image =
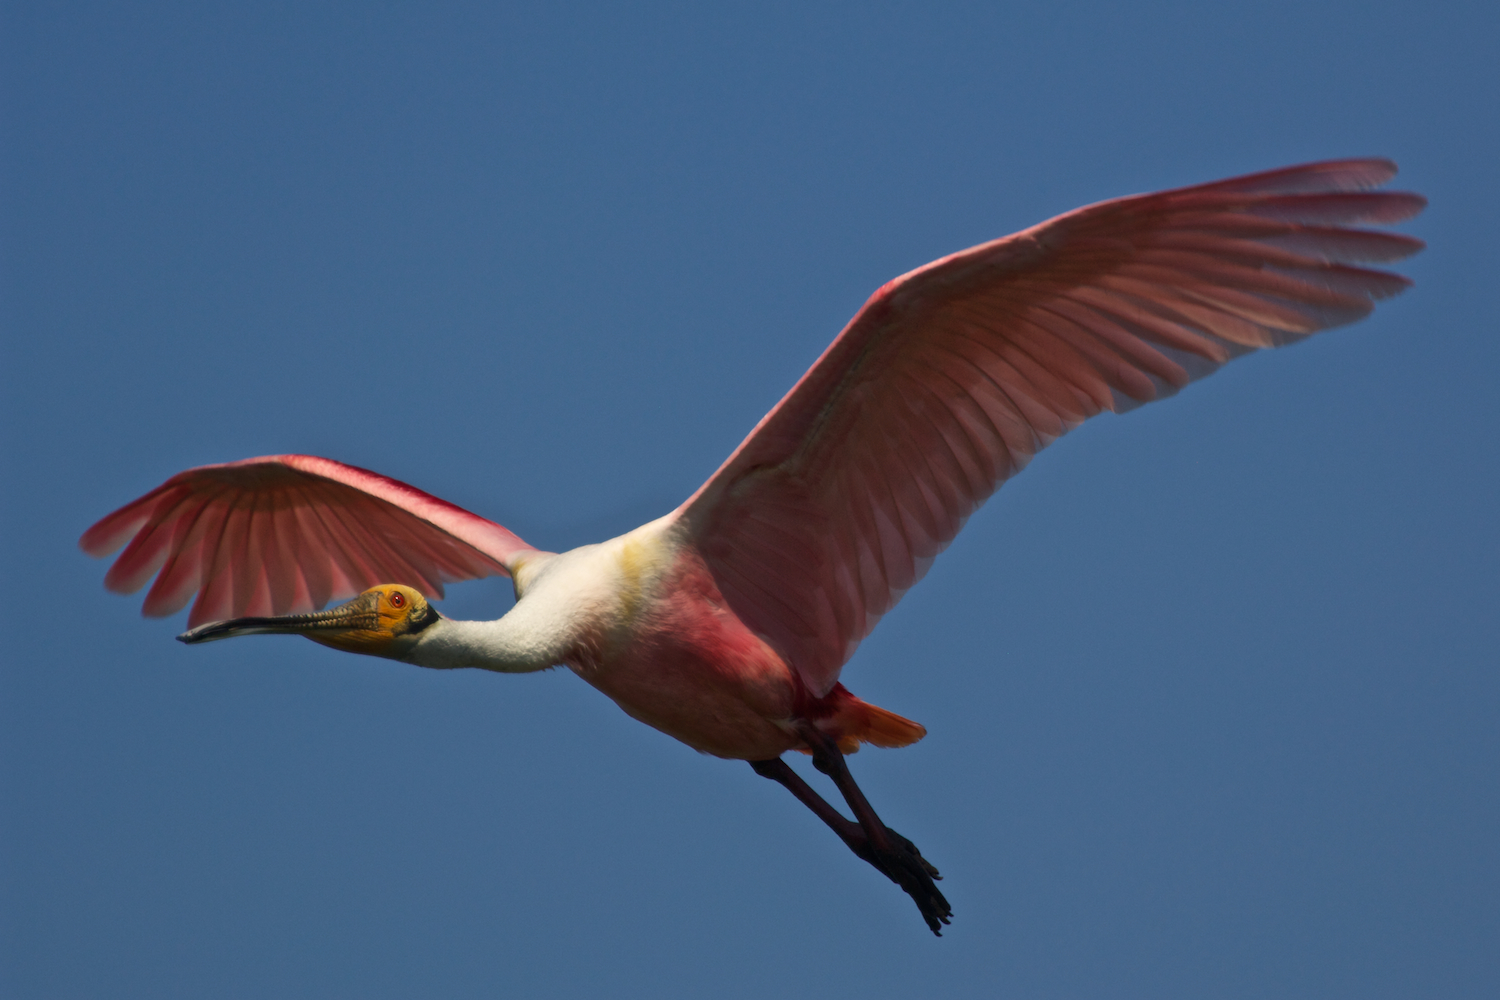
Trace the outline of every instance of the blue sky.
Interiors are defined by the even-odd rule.
[[[1488,4],[331,4],[9,4],[4,11],[4,501],[9,614],[0,687],[4,790],[1,985],[9,997],[1331,997],[1492,997],[1500,988],[1500,770],[1495,252],[1499,18]],[[1418,285],[1361,325],[1240,362],[1167,402],[1085,425],[1005,487],[858,653],[843,675],[855,693],[927,725],[925,742],[851,761],[877,808],[943,868],[956,922],[938,941],[909,903],[772,784],[640,726],[566,671],[521,677],[431,673],[273,637],[187,648],[172,641],[181,621],[144,621],[75,547],[85,526],[184,467],[280,451],[322,454],[408,480],[555,550],[616,534],[672,508],[708,475],[879,284],[925,261],[1091,201],[1313,159],[1387,154],[1433,205],[1406,228],[1431,244],[1404,269]],[[503,582],[454,587],[444,611],[489,618],[509,602]]]

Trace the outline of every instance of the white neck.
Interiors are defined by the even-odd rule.
[[[617,617],[623,601],[620,562],[624,538],[599,545],[584,546],[562,554],[532,553],[516,569],[517,601],[510,611],[497,621],[482,622],[441,619],[422,631],[412,649],[400,659],[417,665],[439,668],[475,667],[502,672],[531,672],[560,665],[584,648],[594,648],[600,636],[618,626]]]
[[[469,621],[440,619],[424,630],[412,650],[400,659],[424,667],[441,669],[478,668],[510,673],[533,672],[559,665],[566,656],[569,644],[551,630],[534,628],[534,623],[526,621],[530,616],[513,612],[495,621]]]

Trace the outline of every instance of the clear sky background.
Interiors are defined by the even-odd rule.
[[[4,577],[2,994],[12,998],[801,997],[1492,997],[1500,994],[1500,494],[1496,255],[1500,32],[1494,3],[1193,3],[329,4],[5,4],[3,36]],[[91,522],[185,467],[280,451],[326,455],[413,482],[556,550],[611,536],[670,510],[704,480],[880,283],[930,259],[1095,200],[1315,159],[1388,154],[1432,208],[1405,228],[1431,245],[1404,269],[1418,284],[1363,324],[1242,361],[1162,404],[1089,423],[1004,487],[844,671],[853,691],[929,726],[915,748],[861,753],[850,762],[879,810],[943,869],[956,921],[934,940],[907,899],[772,784],[639,725],[565,670],[521,677],[429,672],[278,637],[182,647],[182,620],[144,621],[75,544]],[[492,617],[509,603],[504,581],[456,586],[442,608],[455,617]]]

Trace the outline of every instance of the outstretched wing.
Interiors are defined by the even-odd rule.
[[[405,583],[436,599],[443,597],[443,583],[506,573],[516,557],[534,550],[503,527],[394,479],[327,459],[301,455],[278,455],[192,469],[178,474],[153,491],[102,519],[82,536],[79,547],[92,556],[104,557],[130,542],[106,575],[105,586],[118,593],[134,593],[156,574],[142,611],[150,617],[176,613],[196,593],[189,626],[230,618],[306,612],[382,583]]]
[[[685,523],[734,613],[782,652],[818,694],[832,688],[842,665],[878,621],[922,575],[975,509],[1040,449],[1101,410],[1120,410],[1170,394],[1242,353],[1285,344],[1368,315],[1375,300],[1403,291],[1407,279],[1352,263],[1399,260],[1424,246],[1416,238],[1348,226],[1395,223],[1419,212],[1426,201],[1414,194],[1368,191],[1397,172],[1387,159],[1319,163],[1091,205],[1008,237],[940,259],[894,280],[876,292],[810,370],[676,515]]]

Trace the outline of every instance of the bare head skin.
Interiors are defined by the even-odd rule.
[[[320,612],[270,617],[246,617],[208,624],[178,635],[179,641],[192,644],[252,634],[298,634],[329,647],[351,652],[397,659],[404,657],[416,643],[420,633],[442,617],[418,590],[399,584],[383,584],[368,590],[341,606]]]

